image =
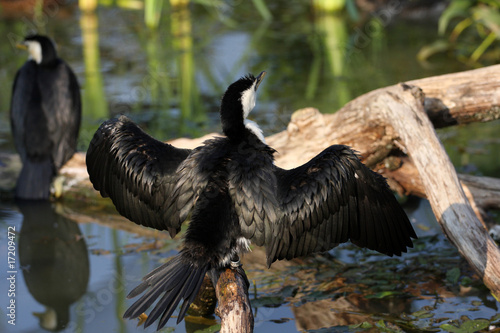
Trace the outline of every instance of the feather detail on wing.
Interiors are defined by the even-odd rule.
[[[284,215],[274,226],[275,233],[270,242],[266,242],[268,265],[276,260],[292,258],[330,249],[349,240],[361,247],[365,247],[389,255],[399,255],[413,245],[411,239],[417,237],[405,213],[389,189],[384,177],[372,171],[363,165],[355,153],[346,146],[337,145],[328,148],[307,163],[295,169],[287,170],[276,168],[277,189]]]
[[[161,230],[168,230],[172,238],[178,232],[183,221],[179,218],[180,212],[170,208],[172,201],[171,197],[177,180],[176,170],[183,161],[187,158],[191,151],[187,149],[179,149],[155,139],[145,133],[125,116],[107,121],[102,124],[94,135],[87,152],[86,162],[89,175],[95,189],[99,191],[103,197],[109,196],[120,213],[135,223]]]

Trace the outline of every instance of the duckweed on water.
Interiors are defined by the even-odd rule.
[[[290,267],[260,281],[258,293],[252,300],[252,307],[278,307],[286,304],[292,308],[296,316],[297,327],[309,332],[473,332],[497,330],[500,325],[500,314],[497,314],[498,304],[477,276],[453,246],[441,236],[421,237],[415,244],[415,248],[401,257],[389,258],[360,249],[352,245],[342,246],[342,251],[347,251],[352,261],[340,261],[332,257],[333,253],[317,256]],[[300,319],[311,315],[313,323]],[[314,327],[321,326],[330,328],[320,329]]]

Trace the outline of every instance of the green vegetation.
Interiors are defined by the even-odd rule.
[[[460,61],[465,63],[470,66],[477,66],[493,64],[499,61],[500,57],[500,3],[496,0],[452,0],[450,4],[442,14],[439,21],[438,30],[440,38],[434,42],[423,47],[420,51],[417,56],[420,61],[425,62],[434,54],[444,52],[449,52]]]

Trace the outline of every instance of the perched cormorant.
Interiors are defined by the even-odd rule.
[[[62,59],[58,58],[54,43],[47,36],[33,35],[27,37],[19,46],[27,49],[29,53],[29,59],[17,72],[13,86],[10,114],[12,131],[16,148],[21,158],[23,165],[21,172],[17,181],[15,194],[16,198],[34,200],[48,199],[50,195],[50,186],[53,178],[61,167],[70,159],[75,152],[81,117],[81,108],[80,89],[75,75],[71,69]]]
[[[209,140],[195,150],[179,149],[150,137],[124,116],[103,123],[94,135],[87,153],[87,168],[94,187],[104,196],[109,196],[120,213],[136,223],[161,230],[167,230],[173,238],[179,230],[182,222],[190,215],[190,222],[179,254],[144,277],[142,283],[129,293],[129,299],[145,292],[124,314],[124,318],[136,318],[159,299],[145,322],[147,327],[159,318],[158,329],[164,326],[182,299],[183,301],[176,323],[183,319],[190,304],[197,294],[205,274],[227,267],[249,248],[250,242],[265,247],[269,267],[275,260],[288,259],[328,250],[349,240],[359,246],[375,250],[390,256],[399,255],[413,245],[412,240],[416,235],[406,215],[387,186],[385,179],[362,164],[355,152],[345,146],[335,145],[326,149],[306,164],[291,170],[282,169],[273,164],[274,150],[265,144],[263,135],[256,124],[246,119],[255,105],[256,91],[264,76],[264,71],[256,77],[249,74],[230,85],[222,98],[220,110],[222,129],[225,136]]]

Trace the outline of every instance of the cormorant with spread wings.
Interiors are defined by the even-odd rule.
[[[347,146],[335,145],[326,149],[307,163],[292,170],[285,170],[275,166],[273,158],[274,150],[266,144],[262,132],[255,123],[246,118],[255,105],[256,91],[266,72],[256,76],[250,75],[241,78],[229,86],[221,101],[220,114],[224,137],[215,138],[192,150],[180,149],[152,138],[124,116],[103,123],[94,135],[87,153],[87,166],[91,181],[104,197],[109,196],[120,213],[135,223],[161,230],[167,230],[173,238],[179,232],[181,224],[190,217],[189,225],[184,237],[183,247],[176,256],[144,277],[142,283],[129,293],[130,298],[143,294],[125,313],[124,318],[136,318],[159,299],[145,322],[147,327],[159,318],[158,329],[165,325],[179,304],[183,300],[176,323],[183,319],[190,304],[197,294],[205,274],[225,268],[241,254],[249,250],[250,242],[265,247],[269,267],[275,260],[288,259],[328,250],[346,241],[389,255],[399,255],[413,245],[412,240],[416,235],[405,213],[396,200],[383,177],[364,166],[356,154]]]

